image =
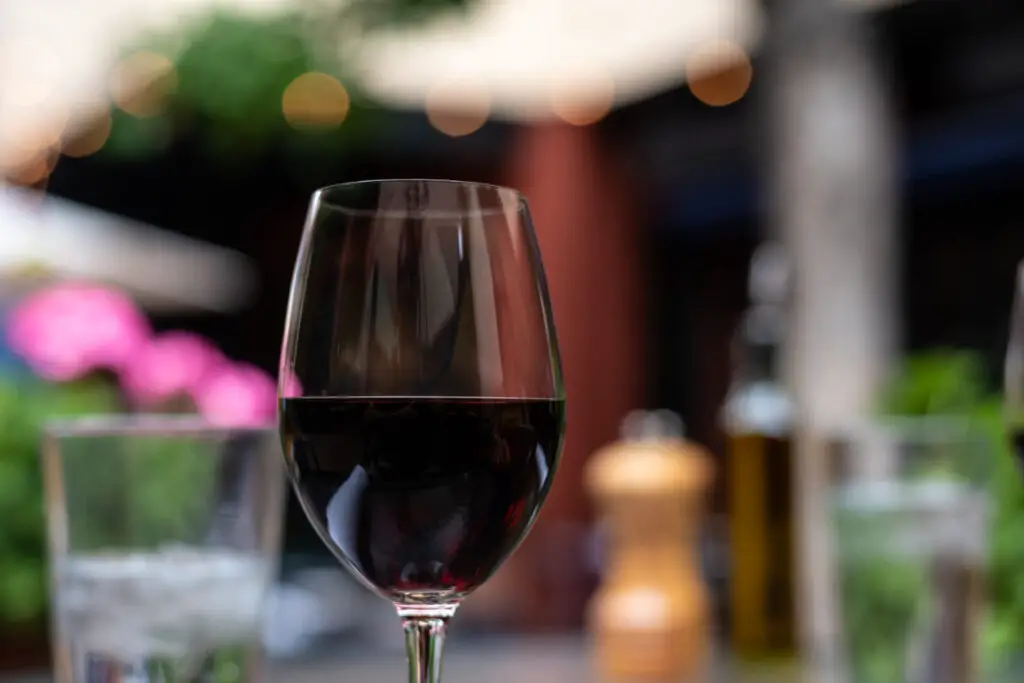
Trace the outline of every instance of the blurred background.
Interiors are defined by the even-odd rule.
[[[1000,421],[1000,388],[1018,262],[1024,252],[1024,6],[1011,0],[266,0],[10,0],[0,3],[0,312],[67,282],[88,282],[131,297],[157,332],[179,330],[205,338],[247,369],[275,375],[291,272],[310,195],[319,186],[361,178],[432,177],[505,184],[524,191],[530,203],[548,275],[565,366],[569,431],[558,478],[534,532],[495,578],[459,611],[451,648],[516,653],[560,681],[558,658],[593,628],[587,612],[613,549],[585,472],[593,453],[618,440],[621,421],[634,409],[673,411],[712,469],[694,537],[674,540],[687,548],[709,607],[694,624],[725,658],[754,673],[830,658],[848,598],[837,598],[827,511],[833,478],[828,447],[848,426],[877,415],[962,414],[981,420],[991,434],[995,464],[985,617],[976,632],[986,658],[1001,665],[1024,655],[1024,526],[1024,500]],[[40,422],[54,412],[119,410],[85,373],[46,364],[8,334],[0,383],[0,667],[35,671],[47,661],[46,591],[35,445]],[[264,637],[275,662],[331,661],[381,649],[401,676],[394,614],[342,573],[294,504],[289,511],[282,581]],[[57,305],[48,344],[69,344],[95,317],[70,323]],[[864,593],[900,602],[887,571]],[[239,380],[222,391],[241,401],[255,389]],[[889,613],[881,602],[864,613],[875,627]],[[879,673],[865,683],[905,680]]]

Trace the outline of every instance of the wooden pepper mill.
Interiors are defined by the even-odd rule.
[[[605,680],[668,681],[690,681],[698,679],[703,670],[710,637],[706,591],[701,575],[696,544],[703,497],[711,476],[711,463],[704,449],[682,438],[682,422],[669,411],[648,412],[632,412],[623,423],[623,439],[596,452],[587,465],[586,485],[595,499],[607,534],[607,560],[604,579],[588,607],[587,621],[594,640],[596,665]]]

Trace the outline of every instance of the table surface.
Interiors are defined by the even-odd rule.
[[[449,643],[445,651],[443,683],[588,683],[599,680],[595,674],[587,643],[580,637],[504,637],[472,640],[468,643]],[[284,661],[270,661],[262,679],[267,683],[406,683],[408,674],[403,653],[399,650],[384,651],[374,648],[348,646],[334,652]],[[800,675],[796,668],[782,666],[746,668],[728,664],[724,658],[716,658],[707,675],[701,677],[700,683],[801,683],[812,680]],[[46,671],[9,677],[4,683],[52,683],[52,678]]]
[[[541,638],[509,638],[477,640],[459,645],[454,639],[447,645],[444,660],[444,683],[583,683],[596,679],[587,644],[583,638],[545,637]],[[269,665],[268,681],[296,683],[404,683],[408,674],[401,652],[387,653],[346,650],[342,652],[310,659],[287,662],[274,662]],[[801,679],[792,668],[776,666],[770,668],[744,669],[717,661],[704,681],[710,682],[721,681],[731,683],[797,683]]]

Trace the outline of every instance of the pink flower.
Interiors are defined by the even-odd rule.
[[[146,405],[157,404],[181,395],[190,395],[199,389],[204,378],[226,362],[225,358],[213,344],[198,335],[185,332],[169,332],[155,337],[139,349],[124,366],[121,373],[121,383],[129,397],[135,404]]]
[[[9,314],[6,327],[7,342],[13,352],[22,358],[40,376],[51,381],[69,381],[101,368],[117,370],[149,337],[151,330],[147,319],[129,296],[113,289],[81,283],[64,283],[32,293],[22,300]]]
[[[279,376],[279,381],[278,383],[280,396],[283,398],[303,397],[303,389],[301,383],[291,368],[283,364]]]
[[[212,424],[233,427],[263,427],[274,423],[277,411],[277,392],[275,383],[270,376],[254,366],[243,364],[222,365],[203,380],[193,395],[197,408],[204,418]]]

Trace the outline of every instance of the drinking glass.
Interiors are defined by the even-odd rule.
[[[839,441],[833,506],[838,571],[842,667],[839,678],[847,683],[977,683],[982,675],[978,654],[988,542],[989,498],[987,488],[996,454],[989,434],[966,418],[928,417],[877,421],[852,431]]]
[[[438,683],[445,626],[461,601],[490,577],[521,541],[536,517],[552,483],[564,432],[564,399],[558,350],[543,268],[525,199],[512,189],[476,183],[435,180],[386,180],[341,184],[319,190],[313,195],[298,255],[288,309],[280,371],[282,438],[292,485],[312,525],[339,561],[371,590],[394,603],[404,627],[412,683]]]
[[[49,423],[45,430],[42,458],[50,556],[56,681],[60,683],[98,683],[117,679],[139,683],[177,683],[202,680],[223,683],[250,682],[259,667],[262,605],[276,575],[280,545],[285,487],[277,430],[215,428],[196,419],[166,416],[120,416]]]
[[[1004,403],[1005,419],[1012,446],[1019,462],[1024,458],[1024,261],[1018,268],[1016,277],[1010,323],[1009,338],[1004,369]]]

